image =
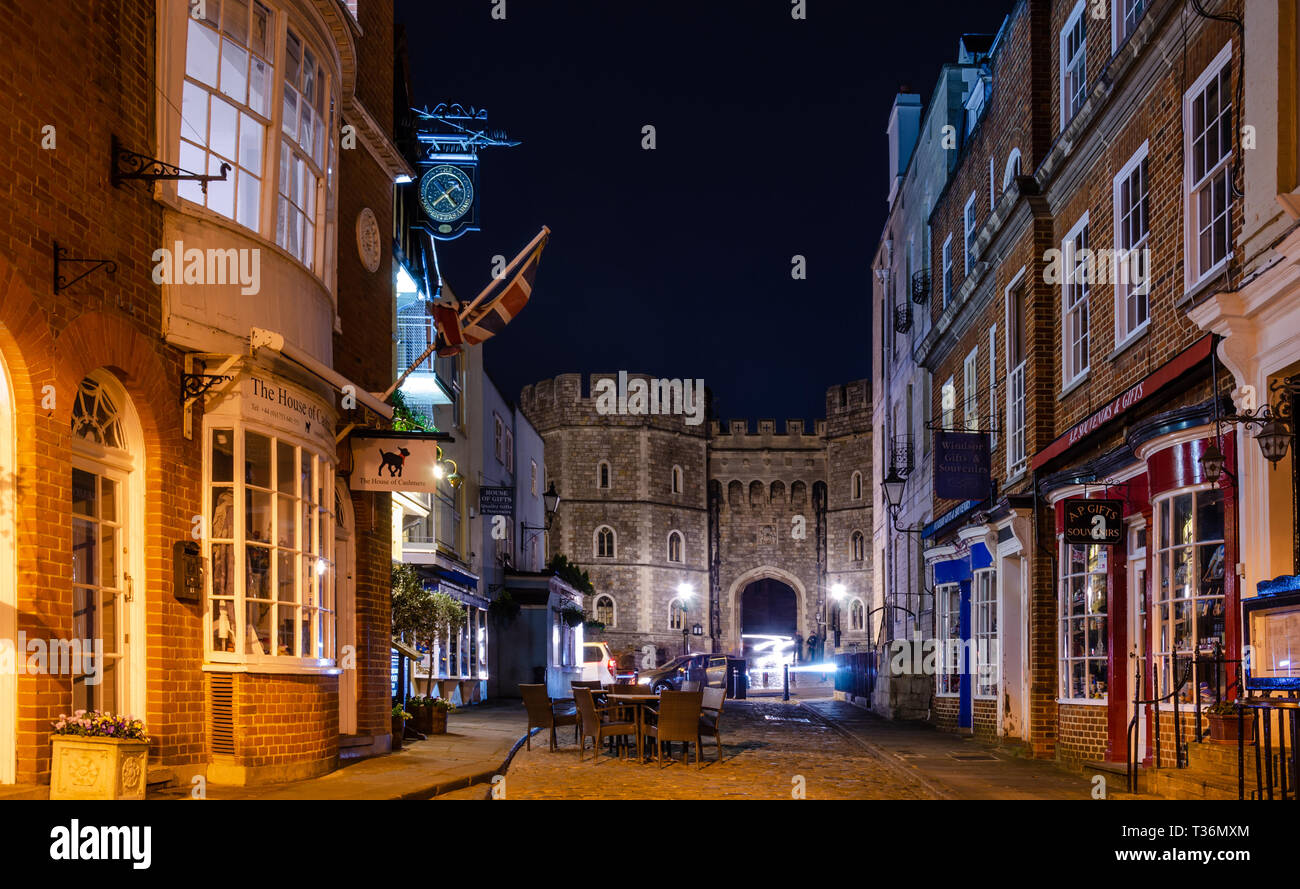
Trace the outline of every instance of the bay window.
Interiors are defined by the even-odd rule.
[[[206,498],[208,575],[207,643],[209,659],[216,662],[321,664],[335,659],[333,466],[326,458],[284,439],[233,424],[208,430]]]
[[[290,14],[258,0],[205,0],[202,16],[187,16],[177,164],[185,170],[219,176],[223,163],[231,166],[225,180],[206,182],[206,192],[197,181],[178,181],[177,196],[226,218],[274,243],[318,275],[323,265],[322,241],[328,192],[333,185],[336,73],[327,70],[321,60],[329,57],[315,49],[290,22]]]
[[[1217,488],[1202,488],[1166,496],[1153,502],[1155,524],[1154,587],[1154,660],[1159,697],[1170,693],[1190,662],[1191,676],[1178,694],[1184,704],[1193,703],[1199,689],[1203,700],[1213,700],[1213,689],[1200,687],[1205,680],[1196,656],[1211,657],[1216,643],[1222,648],[1225,644],[1224,556],[1224,512],[1222,491]]]
[[[1062,549],[1059,601],[1060,633],[1060,696],[1062,700],[1104,701],[1107,695],[1108,683],[1107,548],[1102,546],[1067,544]]]

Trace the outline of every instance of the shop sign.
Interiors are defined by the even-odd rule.
[[[1032,467],[1037,469],[1053,458],[1064,452],[1127,412],[1165,386],[1185,375],[1209,356],[1212,336],[1207,335],[1153,373],[1141,380],[1106,403],[1098,410],[1074,426],[1033,458]]]
[[[289,430],[305,437],[329,443],[332,451],[334,418],[331,411],[313,396],[309,396],[305,391],[274,378],[250,373],[244,380],[242,406],[244,416],[277,428]]]
[[[410,434],[394,435],[371,435],[355,432],[350,436],[353,462],[349,488],[355,491],[377,491],[434,492],[441,481],[435,473],[439,463],[438,442],[447,440],[446,436]]]
[[[987,433],[973,432],[955,432],[940,430],[935,433],[934,445],[935,465],[935,493],[938,498],[960,500],[979,500],[988,496],[991,484],[989,439]]]
[[[1123,528],[1123,501],[1110,499],[1071,498],[1064,501],[1064,539],[1067,544],[1114,546],[1120,542]]]
[[[482,515],[497,515],[514,516],[514,490],[510,487],[482,486],[480,490],[480,499],[479,510]]]

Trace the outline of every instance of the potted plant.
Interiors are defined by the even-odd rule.
[[[489,603],[489,612],[496,621],[507,623],[514,620],[521,610],[520,603],[507,591],[503,591]]]
[[[400,750],[402,746],[402,741],[405,730],[405,724],[406,720],[412,718],[412,714],[404,709],[403,705],[395,705],[392,709],[392,719],[391,723],[392,741],[392,751]]]
[[[1239,724],[1236,704],[1226,701],[1210,706],[1206,712],[1208,717],[1210,729],[1210,740],[1215,743],[1236,744],[1239,738],[1238,734]],[[1247,711],[1242,728],[1246,745],[1253,744],[1254,719],[1252,714]]]
[[[573,605],[569,605],[560,609],[560,614],[565,623],[571,628],[575,628],[581,625],[586,621],[587,617],[583,609]]]
[[[455,709],[450,700],[440,697],[434,697],[427,700],[426,709],[429,714],[430,734],[445,734],[447,729],[447,714]]]
[[[148,738],[143,722],[130,716],[118,716],[107,712],[78,710],[71,717],[61,714],[58,722],[53,723],[50,799],[144,799],[147,785]]]

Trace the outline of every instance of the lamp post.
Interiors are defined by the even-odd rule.
[[[540,526],[533,526],[521,521],[521,529],[525,531],[533,531],[535,536],[536,532],[550,531],[561,498],[556,491],[553,480],[543,494],[543,502],[545,513],[545,524]]]
[[[677,587],[677,593],[681,603],[681,629],[683,638],[682,645],[682,655],[688,654],[688,645],[687,641],[690,630],[686,622],[687,604],[692,598],[694,594],[694,590],[688,583],[682,582]]]
[[[894,529],[900,533],[914,533],[919,534],[923,532],[925,526],[905,527],[899,526],[897,516],[901,509],[901,503],[906,481],[903,477],[899,475],[896,467],[891,466],[888,474],[882,481],[882,488],[887,508],[890,514]]]

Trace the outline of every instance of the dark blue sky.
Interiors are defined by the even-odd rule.
[[[460,102],[489,110],[489,123],[524,144],[481,154],[482,230],[440,245],[441,269],[460,297],[470,299],[489,279],[493,255],[513,256],[544,224],[553,229],[530,304],[504,332],[484,345],[486,366],[511,400],[522,385],[565,372],[630,370],[667,378],[704,378],[721,418],[821,417],[826,386],[870,375],[870,260],[885,217],[888,174],[884,126],[898,84],[909,83],[927,99],[943,62],[954,60],[960,33],[995,32],[1013,0],[887,3],[870,0],[806,0],[807,20],[791,19],[791,0],[507,0],[505,21],[492,19],[493,0],[397,0],[398,22],[406,26],[415,103]],[[642,150],[642,126],[656,127],[657,149]],[[806,257],[807,280],[791,278],[794,255]]]

